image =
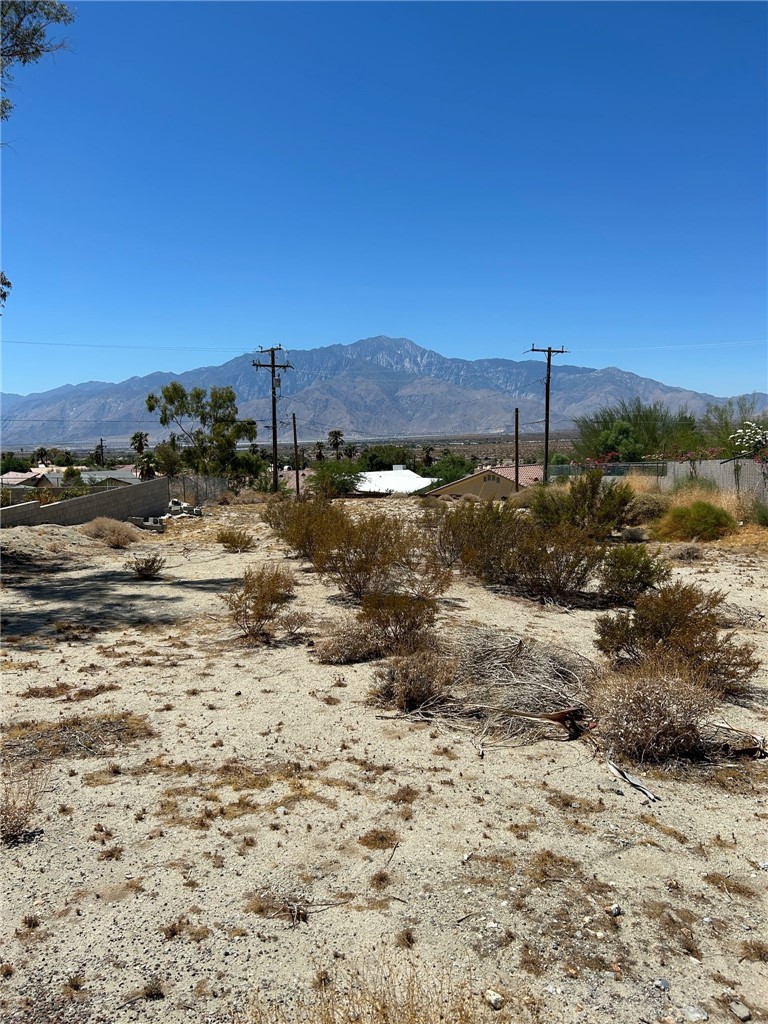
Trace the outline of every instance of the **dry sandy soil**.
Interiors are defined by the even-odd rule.
[[[584,741],[480,742],[474,731],[400,717],[367,703],[376,664],[335,667],[319,664],[312,647],[345,613],[337,591],[289,554],[260,519],[257,506],[213,507],[202,520],[175,521],[164,536],[143,535],[130,551],[161,551],[168,561],[162,580],[141,582],[122,567],[127,556],[83,535],[80,529],[49,526],[3,530],[5,612],[3,678],[6,754],[18,770],[42,735],[41,729],[7,730],[23,722],[50,723],[63,748],[50,752],[50,772],[28,842],[1,849],[0,1016],[4,1021],[202,1021],[249,1020],[252,996],[286,1007],[321,978],[348,985],[354,970],[415,971],[420,982],[449,974],[470,986],[478,1020],[577,1022],[735,1021],[730,1003],[740,1001],[756,1020],[768,1020],[768,964],[745,956],[749,943],[766,938],[768,788],[764,761],[683,772],[637,772],[660,799],[653,803],[609,774],[604,760]],[[438,631],[445,637],[482,625],[567,648],[595,661],[594,612],[550,607],[492,592],[457,576],[442,602]],[[290,565],[298,576],[296,607],[311,614],[313,623],[299,641],[247,648],[233,631],[220,596],[249,566],[269,561]],[[674,564],[674,576],[723,590],[747,614],[737,631],[768,665],[768,545],[755,534],[706,547],[702,561]],[[756,678],[757,699],[744,706],[724,705],[721,714],[735,727],[765,734],[768,680],[764,666]],[[226,554],[213,538],[222,524],[246,524],[259,542],[249,554]],[[494,1012],[482,999],[489,986],[504,996],[504,1007]],[[377,505],[412,515],[418,504],[390,499]],[[147,999],[156,983],[164,998]]]

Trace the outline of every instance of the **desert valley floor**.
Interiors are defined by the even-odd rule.
[[[585,740],[498,738],[466,723],[398,715],[367,700],[378,664],[323,665],[313,651],[318,638],[344,629],[353,611],[334,587],[293,556],[260,519],[259,505],[212,505],[202,518],[173,521],[163,536],[143,534],[130,551],[160,551],[167,561],[161,580],[140,581],[123,568],[127,556],[69,526],[3,530],[3,692],[6,763],[22,776],[44,748],[49,770],[30,841],[1,848],[0,1019],[8,1022],[254,1021],[253,996],[288,1012],[298,996],[324,984],[344,987],[388,973],[424,983],[466,985],[478,1020],[550,1022],[554,1024],[717,1021],[768,1020],[768,963],[748,954],[768,933],[768,790],[765,759],[684,770],[630,768],[659,799],[654,803],[609,773],[603,753]],[[747,528],[735,538],[704,546],[700,561],[672,561],[674,577],[725,591],[738,637],[754,645],[761,663],[750,702],[721,705],[718,714],[736,728],[765,735],[768,686],[768,531]],[[437,636],[447,641],[480,628],[561,648],[599,665],[592,612],[509,597],[457,575],[440,602]],[[295,607],[310,617],[296,640],[249,648],[239,640],[220,598],[249,564],[284,563],[297,575]],[[252,552],[227,555],[214,535],[224,525],[244,526],[258,539]],[[415,517],[418,500],[381,499],[375,507]],[[491,988],[504,1002],[494,1011],[483,996]]]

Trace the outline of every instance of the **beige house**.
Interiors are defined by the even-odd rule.
[[[500,466],[479,470],[458,480],[434,489],[427,493],[429,497],[459,498],[470,496],[480,500],[504,500],[515,493],[515,466]],[[542,480],[543,474],[543,466],[526,466],[519,466],[519,488],[523,489]]]

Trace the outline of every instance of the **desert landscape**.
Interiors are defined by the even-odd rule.
[[[142,533],[123,550],[78,527],[19,527],[3,530],[3,706],[4,801],[29,799],[30,821],[2,849],[2,922],[0,926],[0,1018],[9,1022],[242,1021],[539,1021],[554,1024],[768,1020],[766,909],[768,797],[764,759],[734,753],[693,764],[612,762],[599,724],[571,738],[556,722],[503,723],[480,711],[462,716],[451,702],[406,712],[379,701],[384,658],[344,665],[321,661],[317,649],[352,629],[357,608],[332,581],[294,553],[263,519],[264,503],[206,505],[202,518],[178,518],[160,535]],[[454,569],[441,596],[431,645],[458,659],[483,655],[537,651],[539,670],[554,661],[563,671],[549,682],[562,700],[590,706],[585,680],[607,664],[595,645],[597,609],[529,599],[471,579]],[[674,579],[724,593],[721,624],[754,649],[759,666],[743,699],[719,703],[711,718],[752,739],[765,735],[768,649],[768,530],[747,524],[732,536],[685,551],[660,544]],[[222,599],[247,568],[289,569],[295,580],[290,627],[269,642],[245,643]],[[349,500],[345,505],[419,521],[421,499]],[[226,551],[216,539],[222,529],[246,530],[255,543],[251,551]],[[125,560],[155,555],[165,560],[159,578],[141,580]],[[609,761],[630,772],[630,781],[612,772]]]

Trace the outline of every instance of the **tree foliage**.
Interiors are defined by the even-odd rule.
[[[659,401],[647,404],[638,398],[628,400],[623,399],[614,405],[601,407],[595,413],[575,418],[575,424],[579,435],[573,446],[580,460],[598,459],[612,451],[629,456],[645,456],[678,457],[703,445],[703,437],[694,416],[685,409],[673,411]]]
[[[65,25],[73,23],[74,15],[67,5],[56,0],[2,0],[0,7],[2,22],[0,54],[1,59],[0,70],[2,94],[13,80],[13,70],[16,65],[24,65],[36,62],[44,56],[66,48],[65,40],[50,39],[48,33],[51,25]],[[14,104],[4,95],[0,100],[0,120],[8,119]]]
[[[159,396],[151,392],[145,400],[149,412],[158,412],[161,426],[176,426],[180,435],[172,434],[157,463],[166,462],[178,470],[184,466],[201,475],[219,475],[238,479],[258,474],[262,461],[249,453],[237,453],[237,442],[244,440],[255,441],[257,430],[255,420],[238,418],[235,391],[230,387],[212,387],[209,394],[204,388],[193,388],[188,391],[177,381],[173,381],[162,388]]]

